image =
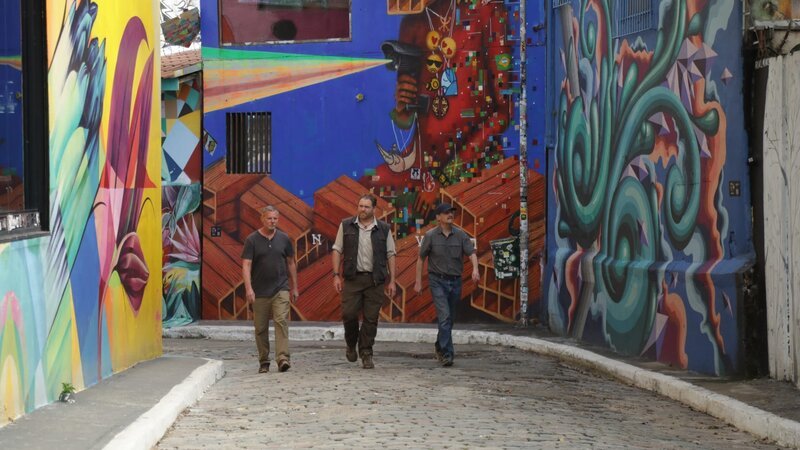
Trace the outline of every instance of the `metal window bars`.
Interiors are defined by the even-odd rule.
[[[226,113],[226,134],[228,150],[226,160],[226,171],[230,174],[271,174],[271,112],[245,112],[243,113]]]
[[[614,15],[615,19],[614,28],[614,38],[642,32],[651,29],[655,28],[655,23],[656,15],[654,5],[654,0],[616,0],[614,7]]]

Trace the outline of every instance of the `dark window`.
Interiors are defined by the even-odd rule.
[[[247,112],[245,113],[226,113],[226,125],[227,153],[226,166],[228,174],[271,174],[271,112]]]
[[[23,234],[42,230],[48,219],[47,182],[47,137],[48,133],[46,94],[45,32],[43,8],[43,0],[0,0],[0,9],[3,13],[0,19],[0,239],[6,240]]]
[[[219,0],[220,42],[224,45],[242,45],[264,43],[322,41],[336,40],[349,40],[351,36],[350,22],[351,0]]]
[[[616,0],[614,14],[615,20],[614,37],[620,37],[637,33],[655,28],[656,24],[656,15],[654,5],[654,0]]]

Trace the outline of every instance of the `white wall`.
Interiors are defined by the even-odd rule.
[[[764,190],[763,194],[765,242],[767,311],[768,317],[768,338],[770,373],[773,378],[789,380],[800,384],[800,306],[800,54],[770,58],[765,111],[763,145]]]

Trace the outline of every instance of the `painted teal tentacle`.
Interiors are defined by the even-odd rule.
[[[622,129],[618,147],[622,152],[616,159],[610,175],[612,179],[619,179],[625,166],[634,158],[648,150],[636,149],[634,144],[642,122],[657,112],[662,112],[673,119],[685,145],[682,162],[676,161],[668,170],[664,201],[665,207],[665,226],[669,236],[676,248],[683,249],[688,243],[694,228],[700,200],[699,184],[700,180],[700,169],[699,150],[692,126],[692,120],[683,106],[671,91],[663,87],[656,87],[645,93],[637,103],[632,106],[630,117],[638,119],[625,123]],[[603,247],[609,249],[608,232]],[[609,213],[607,209],[604,223],[609,224]],[[614,194],[613,189],[606,194],[612,199]]]
[[[649,194],[636,178],[626,177],[619,184],[609,208],[612,212],[612,219],[606,231],[613,246],[608,248],[607,256],[599,258],[595,267],[611,300],[606,303],[605,319],[606,331],[611,343],[617,350],[630,354],[640,352],[648,340],[655,318],[657,303],[658,278],[648,269],[656,260],[658,249],[657,223],[652,213],[657,208],[652,190]]]
[[[587,58],[594,59],[596,39],[596,30],[593,23],[585,24],[585,14],[588,2],[581,0],[580,9],[579,21],[581,29],[586,29],[586,33],[580,33],[580,39],[581,53]]]

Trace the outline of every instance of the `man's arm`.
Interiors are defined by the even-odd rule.
[[[417,293],[421,292],[422,288],[422,279],[423,261],[427,256],[429,252],[430,246],[430,239],[427,239],[427,237],[423,237],[423,239],[420,244],[420,248],[416,265],[415,286],[414,288]]]
[[[333,246],[333,250],[331,253],[333,277],[333,283],[336,293],[342,293],[342,280],[339,273],[341,260],[341,253],[343,250],[343,228],[341,223],[338,229],[336,238]]]
[[[473,281],[478,282],[480,279],[479,269],[477,256],[477,252],[473,252],[469,257],[471,263],[473,268],[471,276]]]
[[[299,294],[298,280],[297,271],[297,267],[296,262],[294,256],[289,256],[286,258],[290,284],[290,302],[295,302]]]
[[[390,277],[390,281],[386,292],[389,297],[394,297],[396,290],[396,279],[395,275],[396,263],[396,258],[394,254],[388,258],[388,268]]]
[[[416,264],[416,270],[415,283],[414,288],[417,293],[420,293],[422,289],[422,281],[423,259],[420,255],[418,258]]]
[[[252,260],[248,259],[242,259],[242,275],[246,291],[246,298],[248,302],[252,303],[255,299],[255,294],[252,288],[251,279]]]

